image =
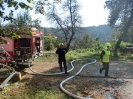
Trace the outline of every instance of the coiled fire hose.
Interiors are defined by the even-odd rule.
[[[91,62],[84,64],[79,71],[75,74],[62,81],[60,84],[60,88],[63,92],[72,97],[78,99],[94,99],[89,97],[91,96],[88,95],[87,97],[76,96],[78,95],[76,95],[71,93],[65,89],[63,88],[63,84],[69,80],[73,78],[79,74],[83,69],[84,67],[88,65],[93,64],[96,62],[96,59],[88,58],[84,58],[86,59],[90,59],[91,61]],[[30,61],[28,61],[28,66],[31,71],[36,74],[43,75],[57,75],[62,74],[65,72],[55,73],[51,73],[53,74],[47,73],[39,73],[33,70],[30,65]],[[80,60],[84,60],[82,59],[77,59],[72,61],[71,62],[71,67],[73,67],[69,70],[67,71],[69,72],[73,70],[74,69],[73,62]]]

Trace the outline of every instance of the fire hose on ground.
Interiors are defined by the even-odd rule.
[[[12,77],[18,72],[15,71],[11,73],[10,76],[8,76],[5,80],[0,86],[0,90],[4,90],[3,89],[7,84]]]
[[[73,94],[66,90],[63,86],[64,83],[78,75],[83,69],[85,67],[88,65],[93,64],[96,62],[96,59],[88,58],[84,58],[86,59],[90,59],[91,61],[91,62],[84,64],[79,71],[75,74],[62,81],[60,84],[60,88],[63,92],[72,97],[78,99],[94,99],[89,96],[89,95],[86,97],[76,96],[78,95]],[[39,73],[33,70],[30,65],[30,61],[28,61],[28,66],[30,70],[34,73],[41,75],[57,75],[65,73],[64,72],[56,73],[51,73],[53,74],[48,73],[50,74],[46,73],[48,74],[44,73]],[[73,67],[69,70],[67,71],[69,72],[73,70],[74,69],[73,62],[80,60],[84,60],[82,59],[77,59],[72,61],[71,62],[71,67]]]
[[[28,66],[29,68],[33,73],[46,76],[51,75],[55,75],[64,74],[64,72],[54,73],[40,73],[33,70],[30,65],[31,64],[29,60],[28,62]],[[71,66],[73,67],[69,70],[67,71],[69,72],[73,70],[74,68],[74,66]]]
[[[81,97],[71,93],[65,89],[64,89],[63,85],[64,83],[78,75],[83,69],[84,67],[90,64],[92,64],[96,62],[96,60],[95,59],[91,59],[92,61],[92,62],[84,64],[81,68],[76,74],[71,76],[64,80],[60,83],[60,89],[67,94],[72,97],[78,99],[92,99],[94,98],[90,98],[89,94],[87,97]],[[81,59],[76,59],[78,60],[73,60],[71,63],[72,67],[73,66],[73,62],[80,60],[83,60]],[[90,59],[90,58],[89,57],[89,59]]]

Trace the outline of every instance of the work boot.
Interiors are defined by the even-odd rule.
[[[65,72],[65,74],[70,74],[67,72]]]
[[[104,76],[107,78],[110,76],[106,75]]]
[[[108,69],[106,69],[105,72],[105,76],[108,77]]]
[[[102,69],[100,67],[100,72],[99,70],[100,74],[102,73]]]

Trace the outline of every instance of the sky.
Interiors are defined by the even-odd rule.
[[[82,25],[83,27],[92,26],[96,26],[100,25],[107,24],[108,14],[109,16],[109,11],[105,9],[104,10],[105,1],[107,0],[78,0],[78,2],[79,2],[81,6],[81,10],[79,12],[80,16],[81,15],[83,23]],[[35,19],[40,18],[42,22],[42,24],[41,25],[45,27],[51,27],[52,25],[47,22],[46,17],[43,15],[39,14],[35,14],[35,13],[34,9],[33,11],[30,11],[30,12],[32,19]],[[19,0],[20,3],[21,1],[26,3],[28,1],[26,0]],[[15,14],[16,12],[16,14],[20,12],[19,10],[14,12]]]
[[[83,27],[92,26],[96,26],[100,25],[107,24],[108,14],[109,16],[109,11],[106,9],[104,9],[105,1],[107,0],[78,0],[78,2],[79,2],[81,6],[81,10],[79,12],[82,17],[83,24],[82,25]],[[43,20],[41,21],[43,22],[42,25],[48,27],[49,27],[52,25],[48,23],[44,16],[38,15],[38,16],[42,17]]]
[[[108,14],[109,16],[109,11],[105,9],[104,10],[105,1],[107,0],[80,0],[78,1],[82,3],[80,3],[82,6],[82,11],[81,9],[80,13],[82,17],[83,22],[83,26],[97,26],[103,24],[107,24]]]

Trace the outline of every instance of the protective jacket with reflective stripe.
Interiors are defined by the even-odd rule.
[[[102,61],[105,62],[109,62],[110,60],[110,50],[104,50],[105,54],[104,53]]]

